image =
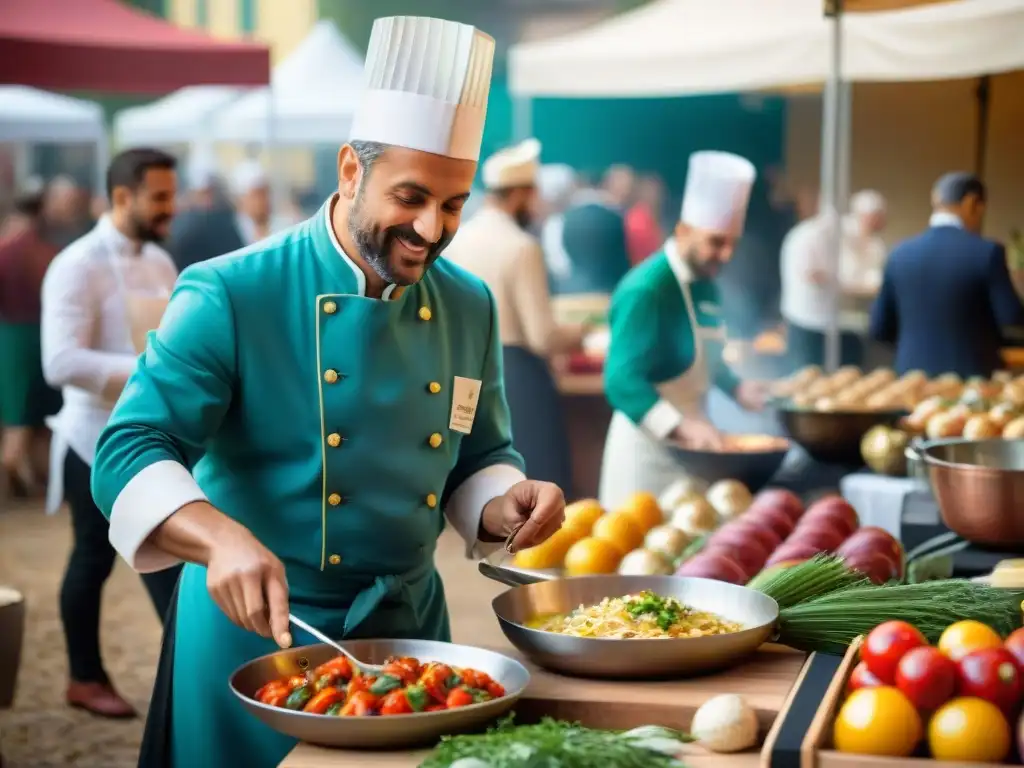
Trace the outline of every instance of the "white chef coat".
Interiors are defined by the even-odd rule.
[[[828,273],[832,267],[828,255],[830,233],[828,217],[818,215],[797,224],[784,239],[781,252],[781,276],[782,280],[781,313],[787,321],[802,328],[824,332],[828,326],[830,315],[830,298],[828,286],[812,283],[806,274],[814,269]],[[839,264],[839,277],[841,290],[877,291],[881,283],[886,254],[885,244],[878,236],[862,235],[855,217],[846,217],[843,221],[842,247]],[[863,311],[840,311],[840,327],[846,330],[861,331],[864,327]]]
[[[51,262],[42,285],[41,343],[43,372],[49,385],[62,389],[63,405],[59,413],[47,421],[54,434],[51,450],[51,472],[46,511],[55,512],[63,500],[63,461],[69,447],[90,466],[94,458],[96,443],[115,403],[105,400],[101,392],[112,377],[132,373],[137,361],[126,313],[125,294],[170,295],[178,274],[168,252],[149,242],[137,254],[131,241],[119,232],[106,214],[91,231],[68,246]]]

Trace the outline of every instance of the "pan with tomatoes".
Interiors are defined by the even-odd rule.
[[[344,747],[398,747],[432,743],[442,736],[482,727],[509,711],[529,681],[528,671],[515,660],[493,651],[432,641],[398,640],[363,640],[345,644],[357,658],[384,666],[379,674],[366,675],[326,644],[281,651],[255,660],[235,671],[230,682],[233,691],[251,713],[278,731],[310,743]]]

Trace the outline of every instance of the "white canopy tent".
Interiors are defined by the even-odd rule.
[[[211,137],[214,141],[284,145],[342,142],[347,137],[362,86],[363,56],[346,41],[330,21],[320,21],[290,56],[273,70],[271,88],[262,88],[247,94],[226,107],[212,123]]]
[[[509,53],[510,91],[519,96],[604,97],[678,96],[702,93],[755,90],[827,81],[831,70],[832,22],[824,16],[822,0],[661,0],[577,32],[552,39],[514,46]],[[899,81],[959,78],[1024,68],[1024,4],[1019,0],[959,0],[903,10],[844,15],[841,67],[844,79],[858,81]]]
[[[207,137],[211,122],[218,112],[247,91],[230,86],[186,86],[185,87],[147,105],[125,109],[117,114],[114,121],[115,142],[120,146],[140,145],[187,144],[204,142]]]

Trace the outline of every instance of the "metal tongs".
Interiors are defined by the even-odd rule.
[[[519,550],[514,544],[514,540],[525,523],[519,523],[511,531],[505,541],[503,548],[496,550],[479,562],[478,569],[481,574],[488,578],[508,586],[520,586],[537,582],[544,579],[539,577],[517,571],[505,566],[505,561]]]

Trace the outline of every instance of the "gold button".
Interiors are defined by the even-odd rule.
[[[437,503],[437,495],[431,493],[426,496],[426,503],[428,507],[432,508],[436,507]]]
[[[332,506],[338,506],[342,501],[342,497],[338,493],[333,493],[328,496],[328,503]]]
[[[323,309],[326,314],[334,314],[337,310],[337,306],[336,302],[332,301],[326,301],[323,305]]]
[[[428,307],[424,306],[419,309],[418,314],[420,319],[424,321],[429,321],[432,316],[431,310]]]
[[[441,433],[433,433],[429,438],[429,445],[433,448],[438,448],[442,444],[443,440]]]
[[[336,383],[339,377],[337,372],[333,369],[329,369],[324,372],[323,377],[326,382],[330,384]]]
[[[341,444],[342,440],[341,435],[337,433],[333,433],[327,436],[327,441],[328,445],[332,447],[337,447]]]
[[[429,393],[436,394],[441,391],[441,387],[440,383],[436,382],[430,382],[428,386]]]
[[[341,562],[341,557],[337,554],[331,554],[328,559],[329,563],[332,565],[339,565]]]

